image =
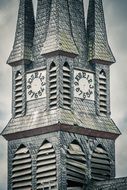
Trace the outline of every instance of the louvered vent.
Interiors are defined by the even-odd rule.
[[[23,105],[22,94],[22,76],[20,72],[17,72],[15,79],[15,117],[23,116],[22,115],[22,109]]]
[[[71,87],[70,72],[70,68],[68,63],[66,62],[63,66],[63,107],[68,109],[69,108],[71,107]]]
[[[12,189],[15,190],[31,190],[32,184],[32,178],[31,161],[31,157],[28,150],[25,146],[21,146],[17,151],[15,154],[12,165],[13,169],[12,170]]]
[[[37,170],[36,174],[37,182],[37,190],[49,190],[47,189],[57,190],[57,182],[56,165],[56,158],[54,149],[51,143],[50,143],[46,141],[40,148],[37,157]]]
[[[49,76],[49,104],[50,108],[55,108],[57,105],[57,75],[56,68],[57,68],[55,64],[55,63],[52,62],[52,63],[50,67]]]
[[[91,175],[93,180],[98,181],[111,179],[110,178],[111,169],[110,164],[110,160],[107,152],[100,146],[98,146],[94,151],[92,155],[91,162]]]
[[[67,184],[68,182],[67,190],[78,190],[82,189],[82,188],[85,183],[85,177],[87,169],[85,156],[81,148],[78,144],[74,143],[71,143],[69,146],[68,150],[67,151]]]
[[[107,113],[107,88],[106,75],[104,71],[103,70],[100,72],[99,79],[99,100],[100,114],[102,115],[106,115]]]

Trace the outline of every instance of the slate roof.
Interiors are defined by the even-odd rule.
[[[78,51],[74,42],[71,32],[71,28],[69,14],[68,5],[66,0],[52,0],[51,8],[51,12],[50,17],[46,40],[43,45],[42,50],[42,54],[45,54],[58,51],[67,52],[73,54],[78,55]]]
[[[60,50],[68,53],[75,54],[82,53],[79,55],[83,58],[84,62],[87,57],[86,50],[86,40],[83,41],[83,36],[85,40],[85,31],[84,16],[82,3],[76,0],[73,1],[69,0],[68,1],[64,0],[38,0],[37,20],[36,25],[34,42],[34,46],[37,45],[35,49],[35,54],[38,52],[37,56],[42,53],[43,54],[47,54],[51,52]],[[95,106],[91,104],[87,106],[77,101],[78,102],[74,105],[74,109],[66,110],[61,108],[54,110],[47,110],[46,106],[45,109],[39,107],[34,111],[34,104],[31,112],[27,112],[25,116],[17,118],[12,118],[9,122],[7,126],[2,133],[3,137],[5,135],[44,127],[54,125],[59,123],[68,125],[72,125],[76,127],[76,128],[81,127],[85,129],[96,130],[96,131],[112,133],[119,135],[120,132],[114,123],[111,118],[96,115]],[[110,63],[115,61],[109,46],[108,44],[105,25],[104,18],[102,2],[101,0],[90,0],[88,15],[88,26],[89,48],[89,60],[98,59],[110,62]],[[9,65],[13,62],[18,61],[23,59],[27,59],[32,60],[32,46],[34,26],[33,6],[31,0],[20,0],[20,4],[18,18],[15,41],[13,49],[8,61]],[[74,9],[74,7],[78,13],[77,15]],[[78,9],[82,6],[82,10]],[[83,53],[85,58],[82,57]],[[27,104],[28,107],[28,101]]]
[[[105,61],[110,63],[114,63],[115,61],[115,59],[113,55],[109,45],[108,42],[106,30],[104,14],[102,0],[90,0],[89,3],[88,13],[87,22],[87,26],[88,44],[89,51],[88,54],[89,54],[88,57],[89,61],[92,60],[98,60]]]
[[[42,64],[43,59],[42,54],[41,56],[42,48],[43,44],[46,38],[47,31],[50,17],[51,2],[53,1],[50,0],[38,0],[37,8],[36,19],[35,26],[35,30],[33,44],[33,52],[34,60],[37,64],[37,62],[41,62]]]
[[[92,190],[99,190],[101,189],[106,190],[110,189],[114,190],[118,189],[119,190],[126,190],[127,188],[127,177],[120,177],[122,178],[117,178],[103,181],[97,182],[90,184],[90,185],[89,189]]]
[[[98,116],[93,114],[82,113],[80,112],[62,109],[63,108],[58,108],[60,109],[56,109],[47,111],[46,110],[42,111],[36,111],[32,113],[26,115],[26,116],[13,119],[13,117],[10,121],[7,126],[4,130],[2,134],[3,136],[9,134],[18,132],[25,131],[33,129],[40,128],[53,125],[59,123],[69,125],[75,125],[75,127],[80,127],[88,129],[95,130],[103,132],[107,132],[117,134],[118,134],[119,136],[120,132],[111,118]]]
[[[75,62],[73,63],[77,66],[82,67],[89,66],[89,64],[87,60],[87,39],[85,24],[84,10],[83,1],[71,0],[65,1],[67,0],[51,0],[38,0],[37,13],[36,18],[35,29],[33,45],[33,53],[35,64],[36,65],[44,65],[45,63],[45,55],[47,55],[50,53],[54,52],[58,54],[64,54],[70,56],[75,57]]]
[[[34,16],[32,0],[20,0],[20,2],[18,14],[17,26],[16,28],[15,39],[14,43],[13,48],[7,62],[9,64],[13,63],[17,61],[23,60],[24,59],[32,61],[32,49],[33,43],[34,29],[34,25],[35,21],[34,20]]]

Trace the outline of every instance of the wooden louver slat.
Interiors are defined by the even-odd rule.
[[[103,70],[100,72],[99,79],[99,100],[100,114],[102,115],[106,115],[107,113],[107,84],[106,75],[104,71]]]
[[[45,190],[49,189],[50,186],[52,190],[58,190],[56,186],[56,182],[50,182],[48,183],[44,183],[40,184],[37,186],[37,190],[41,190],[44,189]]]
[[[49,104],[50,108],[55,108],[57,105],[57,74],[56,70],[57,68],[55,64],[55,63],[52,62],[50,67],[49,74]]]
[[[69,64],[66,62],[65,63],[63,67],[63,106],[66,110],[67,109],[71,107],[71,84],[70,75],[71,73]]]
[[[22,190],[27,189],[25,190],[29,189],[30,190],[32,186],[32,171],[31,166],[32,168],[31,163],[31,157],[28,150],[25,146],[21,146],[16,152],[12,163],[12,189],[15,190]]]
[[[22,76],[20,72],[17,72],[15,79],[15,117],[18,117],[22,115],[23,104],[22,91]]]
[[[83,186],[85,183],[85,177],[87,169],[86,163],[86,159],[84,154],[81,148],[78,144],[72,143],[71,143],[67,151],[67,176],[68,188],[66,189],[71,189],[71,188],[73,189],[77,187],[77,189],[83,187]]]
[[[106,151],[99,145],[94,151],[92,155],[91,162],[91,175],[93,180],[101,181],[102,180],[110,179],[111,168],[110,165],[110,160],[108,155]]]
[[[37,183],[37,189],[39,190],[49,188],[53,189],[57,189],[57,181],[56,162],[56,158],[54,149],[51,143],[50,143],[46,141],[40,148],[37,155],[37,169],[36,173]]]

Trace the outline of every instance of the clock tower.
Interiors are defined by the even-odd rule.
[[[38,0],[36,22],[34,18],[32,0],[20,0],[17,25],[14,44],[11,53],[7,62],[12,68],[12,117],[4,130],[2,134],[8,142],[8,190],[46,190],[50,189],[55,190],[83,190],[88,189],[91,182],[96,182],[115,178],[115,140],[120,134],[120,132],[111,118],[110,103],[110,66],[116,61],[108,44],[103,9],[102,0],[89,0],[88,14],[87,19],[87,30],[85,24],[83,0]]]

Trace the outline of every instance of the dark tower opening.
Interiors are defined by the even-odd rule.
[[[107,152],[101,145],[98,145],[95,149],[92,154],[91,161],[91,172],[92,180],[97,181],[109,180],[111,176],[111,161]]]
[[[73,141],[69,146],[67,150],[67,161],[66,165],[67,169],[67,189],[69,190],[78,188],[76,189],[82,189],[84,187],[85,181],[85,177],[87,172],[85,171],[87,171],[86,160],[84,152],[83,152],[81,147],[77,141]]]

